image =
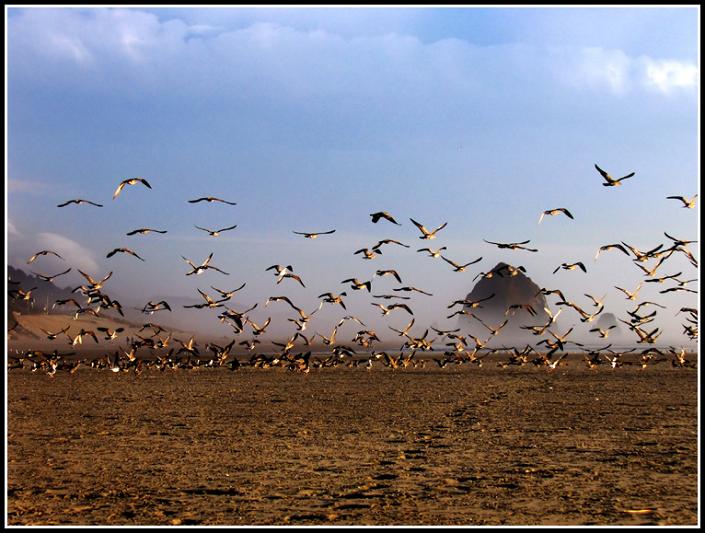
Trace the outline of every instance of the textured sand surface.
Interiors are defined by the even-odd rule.
[[[665,364],[643,370],[637,367],[588,369],[573,361],[553,372],[538,367],[479,368],[469,365],[403,370],[348,368],[319,369],[305,375],[280,369],[215,369],[147,371],[139,376],[81,367],[75,374],[60,371],[55,378],[21,369],[8,371],[8,524],[237,524],[408,524],[412,525],[589,524],[697,524],[697,370],[672,368]]]

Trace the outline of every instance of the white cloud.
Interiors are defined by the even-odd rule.
[[[76,268],[80,269],[89,274],[94,275],[99,275],[98,271],[99,267],[90,251],[79,243],[67,237],[58,234],[45,232],[46,233],[39,233],[36,238],[38,249],[49,249],[55,251],[65,258],[67,262]]]
[[[698,79],[699,71],[696,65],[674,61],[659,61],[648,58],[643,59],[645,74],[645,84],[653,86],[663,93],[669,93],[673,90],[679,88],[696,88]]]

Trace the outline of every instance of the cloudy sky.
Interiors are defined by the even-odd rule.
[[[523,266],[538,285],[562,289],[570,299],[587,306],[583,293],[608,294],[605,307],[620,316],[633,307],[614,286],[634,288],[644,276],[626,256],[614,251],[592,260],[600,245],[624,241],[644,250],[671,243],[662,233],[697,240],[699,209],[685,209],[666,196],[698,194],[699,45],[697,8],[636,8],[396,9],[132,8],[6,8],[7,73],[7,261],[27,270],[26,258],[44,247],[66,253],[68,265],[97,275],[116,272],[106,288],[115,297],[142,304],[152,297],[197,297],[196,288],[234,288],[247,281],[237,306],[261,301],[252,318],[261,320],[275,312],[290,316],[284,303],[262,308],[267,296],[286,294],[308,311],[316,306],[318,293],[346,291],[342,278],[370,279],[376,269],[397,268],[405,283],[433,292],[434,298],[412,300],[419,323],[445,325],[446,304],[470,292],[475,275],[500,261]],[[674,342],[686,342],[673,315],[682,306],[695,306],[695,294],[658,294],[663,285],[646,284],[639,296],[669,305],[659,316]],[[434,228],[449,222],[430,245],[447,247],[447,257],[461,263],[484,257],[462,274],[415,251],[427,245],[408,218]],[[378,322],[379,329],[406,324],[406,316],[379,317],[368,295],[347,289],[350,311]],[[383,249],[383,256],[368,262],[352,252],[387,237],[412,245],[411,249]],[[213,251],[213,264],[230,273],[186,277],[185,256],[198,264]],[[277,284],[267,266],[292,265],[308,286]],[[676,255],[658,273],[697,279],[698,270]],[[530,240],[540,253],[496,249],[482,239],[504,242]],[[122,178],[144,176],[154,188],[129,187],[114,201],[111,195]],[[620,187],[603,187],[595,163],[616,176],[637,172]],[[388,210],[403,226],[370,223],[370,212]],[[541,210],[566,206],[576,218],[549,217],[537,225]],[[59,272],[65,264],[46,257],[32,265],[44,274]],[[186,202],[208,194],[237,202],[237,206]],[[551,273],[562,262],[583,261],[589,270]],[[138,226],[169,230],[166,235],[125,236]],[[132,248],[147,261],[121,254],[106,259],[107,252],[120,245]],[[216,229],[237,224],[238,228],[213,239],[193,225]],[[396,284],[389,278],[375,278],[373,293],[389,292]],[[332,230],[337,233],[309,241],[291,232]],[[106,207],[55,205],[80,196]],[[75,286],[82,278],[72,272],[56,283]]]

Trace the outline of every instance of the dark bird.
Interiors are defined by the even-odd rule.
[[[151,232],[153,232],[163,234],[167,233],[167,231],[165,230],[158,230],[150,228],[141,228],[129,232],[125,235],[130,236],[137,234],[147,234]]]
[[[49,276],[39,274],[33,271],[31,272],[34,274],[38,277],[48,282],[52,282],[53,280],[54,279],[62,275],[66,274],[72,270],[71,268],[70,268],[65,271],[55,275]]]
[[[152,189],[151,185],[145,179],[138,177],[136,178],[130,178],[122,181],[118,186],[113,195],[113,201],[119,195],[126,185],[134,185],[138,183],[141,183],[148,188]]]
[[[38,257],[39,256],[43,255],[52,254],[59,258],[63,260],[64,259],[62,256],[55,252],[50,250],[43,250],[38,252],[33,255],[27,260],[27,264],[30,264],[35,261]]]
[[[489,241],[483,239],[484,242],[495,245],[501,249],[521,249],[533,252],[538,252],[537,249],[528,248],[523,246],[524,244],[528,244],[531,240],[522,241],[524,242],[510,243],[500,243]]]
[[[596,261],[601,252],[606,251],[610,249],[617,249],[622,251],[625,255],[629,256],[629,252],[620,244],[609,244],[603,246],[599,248],[594,258]]]
[[[401,225],[387,212],[378,212],[370,214],[370,217],[372,217],[372,223],[376,223],[382,218],[386,219],[392,223],[397,225]]]
[[[362,282],[355,278],[352,278],[341,281],[341,283],[346,283],[350,282],[352,290],[360,290],[366,288],[371,293],[371,281]]]
[[[545,215],[553,216],[561,213],[565,214],[569,219],[574,219],[571,213],[565,208],[557,208],[543,211],[540,217],[538,223],[541,223]]]
[[[441,257],[441,253],[442,251],[447,249],[446,247],[442,247],[434,251],[433,249],[427,248],[418,249],[417,252],[427,251],[428,252],[428,256],[431,257],[436,258]]]
[[[311,239],[315,239],[320,235],[332,234],[336,231],[334,228],[333,230],[322,232],[303,232],[293,231],[294,234],[302,235],[306,238]]]
[[[373,277],[376,276],[382,277],[388,275],[392,275],[399,283],[403,283],[399,275],[396,270],[391,269],[389,270],[377,270],[374,275]]]
[[[117,253],[126,253],[134,256],[139,259],[143,261],[145,261],[145,260],[132,250],[128,248],[116,248],[110,252],[106,255],[106,259],[111,257]]]
[[[553,271],[554,275],[558,270],[562,269],[567,270],[573,270],[577,268],[579,268],[584,271],[582,272],[587,272],[585,267],[583,263],[582,262],[578,262],[569,264],[567,263],[563,263]]]
[[[482,260],[482,256],[475,260],[462,265],[455,262],[442,256],[441,258],[452,266],[455,272],[463,272],[469,266],[473,264],[477,263]]]
[[[220,233],[226,231],[234,229],[238,226],[236,225],[216,230],[212,230],[194,225],[197,229],[207,232],[212,236],[216,237],[220,235]]]
[[[198,203],[204,201],[208,202],[209,203],[215,202],[219,202],[231,205],[238,205],[234,202],[231,202],[218,198],[210,196],[208,197],[203,197],[196,199],[192,200],[188,200],[188,203]]]
[[[675,199],[680,201],[683,203],[682,207],[691,209],[695,207],[696,201],[698,194],[695,194],[692,198],[688,198],[683,196],[670,196],[666,199]]]
[[[323,298],[323,302],[329,303],[338,304],[345,309],[347,309],[343,301],[342,297],[348,295],[344,291],[337,295],[332,294],[334,293],[328,292],[324,293],[318,296],[318,298]]]
[[[401,291],[408,292],[418,292],[425,295],[429,296],[433,296],[432,294],[420,289],[414,287],[408,286],[404,286],[406,287],[396,288],[392,289],[392,290],[397,292]]]
[[[61,204],[56,205],[58,206],[56,207],[62,207],[66,206],[70,204],[75,204],[79,205],[84,203],[93,205],[99,207],[103,207],[103,205],[101,204],[95,203],[91,201],[82,199],[73,199]]]
[[[203,272],[208,269],[212,269],[217,271],[225,275],[229,275],[229,273],[223,271],[216,267],[212,266],[209,264],[212,258],[213,254],[212,252],[202,263],[201,265],[197,266],[190,260],[182,256],[182,260],[183,259],[191,266],[193,270],[185,275],[192,275],[194,274],[199,275]]]
[[[443,224],[432,231],[430,231],[421,224],[417,222],[412,219],[409,220],[420,230],[422,234],[419,238],[422,239],[428,239],[428,240],[436,238],[436,233],[447,226],[447,222],[443,223]]]
[[[622,181],[635,175],[635,172],[633,172],[616,180],[611,177],[607,172],[602,169],[595,163],[595,167],[601,175],[606,182],[601,184],[604,186],[620,186]]]

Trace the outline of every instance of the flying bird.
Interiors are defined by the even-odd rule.
[[[441,253],[442,251],[448,249],[444,246],[436,250],[433,250],[429,248],[426,248],[418,249],[417,252],[421,252],[425,251],[428,252],[428,256],[431,257],[436,258],[441,257]]]
[[[135,230],[131,231],[126,234],[127,236],[131,236],[137,234],[147,234],[151,232],[153,232],[163,234],[167,233],[167,231],[165,230],[158,230],[150,228],[140,228]]]
[[[79,205],[84,203],[93,205],[99,207],[103,207],[103,205],[88,200],[82,199],[73,199],[61,204],[58,204],[57,207],[62,207],[66,206],[70,204],[75,204]]]
[[[54,279],[62,275],[66,274],[72,270],[71,268],[70,268],[65,271],[55,275],[49,276],[44,275],[37,273],[33,271],[31,272],[34,274],[38,277],[48,282],[52,282],[53,280]]]
[[[692,198],[688,198],[683,196],[670,196],[666,199],[675,199],[680,201],[683,203],[682,207],[691,209],[695,207],[696,201],[698,194],[695,194]]]
[[[116,248],[110,252],[106,255],[106,259],[111,257],[117,253],[126,253],[134,256],[139,259],[143,261],[145,261],[145,260],[132,250],[128,248]]]
[[[565,208],[557,208],[543,211],[540,217],[538,222],[540,225],[545,215],[553,216],[562,213],[571,219],[575,219],[574,218],[571,213]]]
[[[482,260],[482,256],[475,260],[462,265],[459,264],[443,256],[441,258],[452,266],[455,272],[463,272],[469,266],[473,264],[477,263]]]
[[[322,232],[303,232],[293,231],[294,234],[302,235],[306,238],[311,239],[315,239],[320,235],[332,234],[336,231],[334,228],[333,230]]]
[[[377,270],[373,276],[373,277],[377,276],[382,277],[388,275],[392,275],[399,283],[403,283],[397,271],[392,269],[388,269],[390,270]]]
[[[573,270],[577,268],[579,268],[584,271],[582,272],[587,272],[585,267],[583,263],[582,262],[578,262],[569,264],[567,263],[563,263],[553,271],[554,275],[558,270],[562,269],[567,270]]]
[[[387,212],[382,211],[384,212],[378,212],[370,214],[370,217],[372,217],[372,223],[376,223],[382,218],[386,219],[392,223],[397,225],[401,225]]]
[[[202,263],[201,265],[197,266],[190,260],[182,256],[181,257],[194,269],[185,275],[199,275],[203,272],[208,269],[212,269],[217,271],[225,275],[229,275],[228,273],[223,271],[216,267],[212,266],[209,264],[212,258],[213,254],[212,252]]]
[[[622,181],[635,175],[635,171],[629,174],[618,179],[613,179],[607,172],[602,169],[595,163],[595,167],[601,175],[606,182],[601,184],[604,186],[620,186]]]
[[[438,227],[434,230],[429,232],[427,228],[426,228],[421,224],[412,219],[409,220],[420,230],[422,234],[419,238],[422,239],[432,239],[436,238],[436,233],[447,226],[447,222],[443,223],[442,225]]]
[[[608,245],[601,246],[598,250],[594,258],[595,260],[596,261],[601,252],[606,251],[612,249],[617,249],[622,251],[625,255],[629,256],[629,252],[626,250],[622,244],[606,244]]]
[[[483,241],[487,243],[496,245],[499,249],[521,249],[533,252],[538,252],[537,249],[528,248],[523,246],[524,244],[528,244],[531,240],[522,241],[524,242],[508,243],[500,243],[489,241],[483,239]]]
[[[209,203],[215,202],[219,202],[231,205],[238,205],[234,202],[227,201],[219,198],[218,198],[210,196],[208,197],[203,197],[192,200],[188,200],[188,203],[198,203],[204,201],[208,202]]]
[[[126,185],[133,185],[141,183],[148,188],[152,189],[151,185],[147,181],[147,180],[143,178],[138,177],[136,178],[130,178],[122,181],[118,186],[113,195],[113,200],[117,198],[117,197],[122,191]]]
[[[234,229],[238,226],[236,225],[216,230],[212,230],[194,225],[197,229],[207,232],[212,236],[216,237],[220,235],[220,233],[226,231]]]
[[[38,257],[38,256],[43,255],[52,254],[59,258],[63,260],[64,259],[62,256],[55,252],[50,250],[43,250],[38,252],[33,255],[27,260],[27,264],[30,264],[34,262]]]

